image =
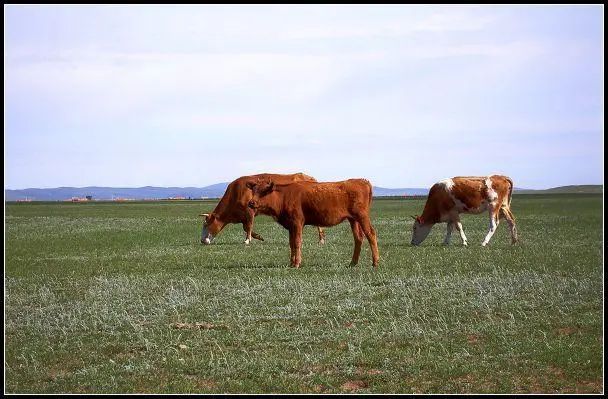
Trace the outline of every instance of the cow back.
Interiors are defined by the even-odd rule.
[[[370,212],[372,193],[371,184],[366,179],[351,179],[337,182],[317,182],[303,181],[285,185],[280,185],[275,188],[279,192],[281,204],[277,206],[284,218],[303,217],[306,225],[333,226],[354,215]]]

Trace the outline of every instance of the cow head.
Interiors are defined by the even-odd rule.
[[[251,199],[248,204],[248,207],[254,210],[258,210],[260,206],[260,199],[271,193],[274,189],[274,182],[269,180],[265,181],[258,180],[254,182],[248,182],[247,187],[251,189],[253,195]]]
[[[203,217],[203,225],[201,235],[201,244],[210,244],[213,240],[219,233],[223,227],[224,224],[218,219],[214,213],[208,214],[205,213],[198,215]]]
[[[416,246],[422,243],[426,238],[430,232],[433,224],[431,223],[426,223],[422,216],[411,216],[414,220],[412,237],[411,244]]]

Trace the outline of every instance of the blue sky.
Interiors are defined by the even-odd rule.
[[[203,186],[261,172],[290,173],[302,171],[326,182],[361,176],[382,187],[425,187],[450,176],[501,173],[511,176],[519,188],[546,188],[565,184],[603,184],[603,6],[586,6],[292,6],[5,6],[5,136],[5,188],[76,186]]]

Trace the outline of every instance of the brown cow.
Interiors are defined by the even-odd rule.
[[[440,181],[431,187],[422,216],[412,216],[415,220],[411,245],[418,245],[424,241],[435,223],[447,222],[447,233],[444,241],[444,245],[449,245],[451,233],[455,225],[460,234],[463,244],[467,246],[467,240],[460,222],[459,213],[466,213],[477,214],[488,211],[490,220],[489,231],[481,245],[486,246],[496,230],[499,223],[499,217],[504,217],[509,225],[512,243],[515,244],[518,240],[514,217],[510,209],[513,186],[512,180],[508,176],[493,175],[486,177],[456,177]]]
[[[261,174],[249,176],[243,176],[235,180],[229,184],[223,196],[215,208],[211,213],[206,213],[199,215],[205,218],[203,224],[201,235],[201,243],[206,244],[210,244],[213,240],[227,224],[236,223],[242,223],[244,231],[246,232],[245,244],[249,244],[253,238],[263,241],[262,237],[253,231],[253,222],[256,212],[247,206],[252,196],[251,190],[247,187],[247,183],[261,179],[272,179],[277,182],[282,183],[289,183],[297,181],[311,181],[316,182],[315,179],[303,173],[283,175],[279,174]],[[319,242],[323,245],[325,234],[322,228],[318,228],[319,238]]]
[[[261,214],[272,216],[275,220],[289,231],[291,254],[291,265],[299,269],[301,262],[302,230],[304,225],[311,225],[327,227],[334,226],[346,220],[350,223],[355,243],[351,266],[358,263],[363,237],[366,236],[372,250],[372,258],[373,266],[377,268],[379,259],[376,233],[370,222],[370,212],[372,197],[372,187],[369,181],[362,179],[351,179],[346,181],[321,183],[309,182],[300,182],[289,184],[276,184],[272,181],[260,181],[256,183],[248,183],[252,190],[254,196],[248,205]]]

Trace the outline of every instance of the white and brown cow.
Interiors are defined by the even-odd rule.
[[[434,224],[443,222],[447,222],[447,231],[444,244],[449,245],[451,234],[454,227],[459,231],[464,246],[468,244],[463,230],[459,215],[463,213],[478,214],[488,211],[490,222],[489,230],[481,245],[486,246],[497,229],[500,217],[504,217],[509,225],[512,244],[515,244],[518,240],[514,217],[510,209],[513,186],[512,180],[508,176],[493,175],[486,177],[455,177],[435,183],[431,188],[423,212],[421,216],[412,216],[415,220],[413,228],[412,245],[419,245],[425,240]]]

